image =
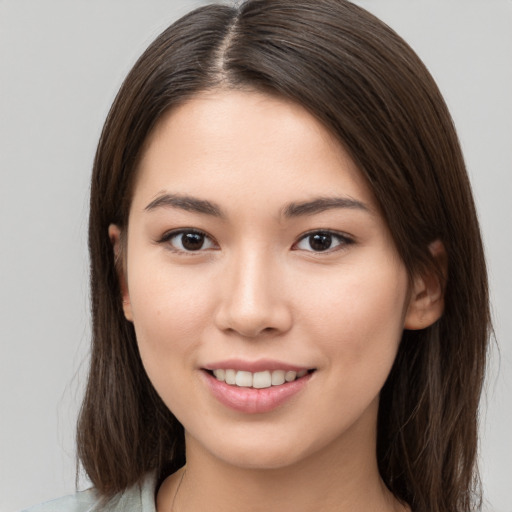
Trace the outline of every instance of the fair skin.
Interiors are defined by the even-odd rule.
[[[119,227],[109,226],[115,251],[123,257],[122,289],[125,317],[134,324],[143,364],[156,390],[185,428],[187,462],[185,475],[176,495],[183,470],[166,479],[157,496],[157,510],[178,512],[207,511],[388,511],[405,509],[389,493],[379,477],[376,456],[376,429],[379,394],[394,361],[403,328],[420,329],[433,323],[442,313],[442,296],[435,280],[418,276],[411,284],[372,193],[348,154],[318,121],[297,104],[254,92],[219,91],[204,93],[165,115],[148,141],[138,169],[129,218],[126,247],[121,247]],[[224,382],[223,369],[262,374],[262,390]],[[273,371],[279,381],[281,370],[298,372],[294,381],[269,386]]]

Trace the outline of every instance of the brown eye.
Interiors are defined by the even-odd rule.
[[[181,236],[181,244],[184,249],[192,251],[198,250],[202,248],[204,244],[205,238],[204,234],[196,233],[183,233]]]
[[[332,236],[327,233],[317,233],[308,237],[308,242],[310,247],[315,251],[324,251],[330,249],[332,244]]]
[[[338,249],[353,243],[352,239],[344,235],[337,233],[326,231],[317,231],[305,235],[296,245],[296,249],[312,252],[325,252]]]
[[[202,232],[193,230],[181,230],[179,231],[174,231],[167,234],[162,238],[161,242],[169,244],[174,251],[181,252],[196,252],[211,249],[215,247],[213,240],[209,236]]]

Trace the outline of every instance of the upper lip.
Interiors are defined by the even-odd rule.
[[[298,372],[304,370],[308,370],[312,369],[311,367],[296,365],[280,361],[267,359],[262,359],[254,361],[250,361],[239,359],[230,359],[226,360],[218,361],[207,364],[201,368],[211,371],[219,369],[231,369],[239,371],[246,371],[254,373],[267,370],[271,371],[276,370],[294,371]]]

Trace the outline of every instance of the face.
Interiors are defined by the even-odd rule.
[[[331,450],[375,449],[375,431],[379,393],[391,369],[408,313],[409,280],[372,193],[348,154],[316,119],[297,104],[254,92],[218,92],[199,95],[163,118],[150,138],[139,167],[129,219],[125,261],[124,294],[126,318],[133,321],[144,366],[156,390],[185,428],[188,450],[195,449],[232,465],[260,468],[283,467]],[[111,225],[111,238],[118,240],[118,230]]]

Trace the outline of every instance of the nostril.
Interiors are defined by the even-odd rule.
[[[240,326],[229,327],[225,332],[243,337],[244,338],[256,339],[262,336],[267,336],[277,334],[279,331],[279,329],[272,327],[267,327],[261,328],[257,327],[252,329],[251,326],[244,325]]]

